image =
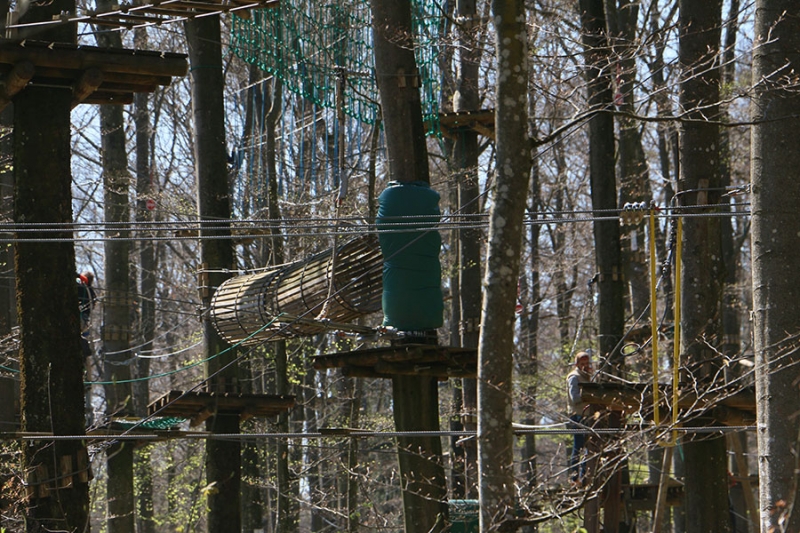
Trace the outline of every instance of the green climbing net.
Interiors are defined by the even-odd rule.
[[[338,109],[341,105],[346,115],[372,125],[378,118],[378,95],[375,80],[369,5],[366,0],[328,2],[324,4],[297,0],[282,0],[277,8],[254,11],[249,20],[233,17],[231,49],[240,58],[281,79],[285,88],[322,107]],[[417,39],[416,54],[421,81],[421,95],[424,117],[430,134],[438,134],[439,85],[437,60],[442,20],[436,0],[412,0],[414,27]]]

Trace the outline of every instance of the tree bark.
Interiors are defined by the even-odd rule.
[[[75,269],[75,257],[71,229],[60,232],[32,232],[20,234],[26,240],[16,245],[17,285],[17,306],[19,311],[22,431],[51,433],[57,435],[80,435],[85,434],[83,369]],[[14,219],[16,223],[42,223],[71,225],[70,117],[71,93],[62,90],[28,87],[15,99],[15,206]],[[88,526],[88,456],[84,440],[65,440],[56,442],[37,441],[23,447],[23,459],[28,483],[34,492],[26,511],[26,531],[71,530],[84,531]],[[62,242],[33,242],[38,238],[64,238]]]
[[[695,2],[683,0],[680,4],[679,61],[682,69],[680,103],[689,120],[681,122],[680,139],[681,158],[679,186],[680,205],[697,206],[695,212],[709,215],[709,210],[701,206],[718,204],[720,200],[719,145],[720,141],[719,126],[711,122],[719,120],[720,76],[718,62],[722,1]],[[683,261],[681,265],[683,285],[682,289],[681,348],[690,369],[690,380],[702,391],[718,378],[721,362],[711,347],[720,346],[720,312],[722,272],[720,219],[708,216],[683,219]],[[686,470],[685,489],[686,532],[729,531],[726,443],[723,437],[703,437],[685,443],[684,452]]]
[[[607,15],[606,22],[613,43],[616,86],[614,101],[618,109],[630,115],[636,114],[635,101],[637,24],[640,4],[629,0],[606,0]],[[623,114],[617,118],[619,133],[618,154],[620,206],[630,202],[645,202],[652,199],[648,168],[638,122]],[[649,279],[645,252],[646,248],[645,226],[643,222],[625,227],[629,235],[622,240],[625,278],[630,287],[630,310],[636,320],[647,308],[649,301]]]
[[[7,273],[5,281],[0,287],[0,338],[12,334],[12,328],[17,325],[17,315],[15,305],[15,286],[13,275],[15,269],[14,260],[14,245],[7,244],[0,247],[0,264],[4,265]],[[0,431],[8,432],[15,431],[19,428],[19,404],[18,400],[20,391],[19,380],[4,376],[0,380]],[[13,201],[14,179],[13,165],[3,164],[0,168],[0,215],[7,220],[13,219]],[[4,162],[13,160],[13,106],[9,106],[0,115],[0,126],[5,132],[0,139],[0,159]],[[10,363],[9,367],[19,370],[18,365]]]
[[[459,231],[457,248],[458,254],[459,318],[460,346],[478,348],[481,308],[481,230],[477,228],[466,228]],[[474,21],[477,14],[475,0],[461,0],[456,2],[457,15],[462,22],[459,26],[459,66],[457,74],[458,87],[454,99],[454,111],[477,111],[479,103],[478,81],[480,52],[481,48],[475,41],[478,24]],[[473,129],[461,130],[453,144],[452,165],[457,175],[458,213],[466,216],[478,214],[481,209],[478,173],[478,134]],[[475,438],[464,441],[464,459],[465,497],[473,498],[477,497],[477,448]],[[464,429],[470,431],[477,430],[477,385],[474,379],[464,378],[462,389],[462,402],[464,414]]]
[[[219,15],[191,19],[186,24],[186,29],[192,77],[192,106],[194,123],[196,168],[201,240],[200,244],[201,268],[206,275],[201,276],[201,297],[204,308],[208,308],[214,291],[229,276],[223,272],[233,267],[233,247],[231,238],[201,239],[205,237],[230,237],[230,227],[214,230],[207,228],[204,221],[216,219],[215,226],[221,226],[220,220],[230,220],[231,212],[228,184],[227,155],[223,106],[223,81]],[[241,444],[237,441],[208,440],[207,445],[207,482],[216,486],[208,495],[208,525],[210,531],[239,531],[241,527],[240,498]],[[219,335],[206,315],[203,323],[205,357],[210,358],[206,365],[208,391],[221,393],[238,391],[238,371],[235,353]],[[235,415],[217,415],[208,420],[206,425],[209,432],[228,433],[239,433],[239,417]]]
[[[411,21],[411,4],[409,0],[371,0],[373,23],[376,77],[380,96],[388,159],[390,181],[410,182],[419,181],[429,183],[428,157],[422,115],[419,87],[419,78],[413,48],[414,42]],[[441,459],[441,439],[428,437],[403,437],[398,439],[398,459],[403,488],[403,501],[405,528],[406,533],[428,533],[440,531],[446,526],[447,508],[446,498],[447,486],[444,469]],[[430,376],[395,376],[393,380],[394,416],[397,431],[436,431],[440,430],[438,391],[438,379]]]
[[[597,217],[605,210],[616,208],[617,196],[614,163],[614,130],[612,110],[613,96],[610,74],[607,68],[609,57],[603,0],[581,0],[582,41],[586,58],[589,108],[597,113],[589,120],[590,172],[592,206]],[[593,227],[597,268],[598,312],[598,344],[600,356],[607,361],[599,368],[617,373],[622,364],[617,344],[622,337],[624,327],[624,288],[621,264],[620,228],[617,221],[595,221]]]
[[[150,97],[145,93],[139,93],[134,96],[134,110],[136,153],[136,199],[135,218],[137,223],[148,222],[156,218],[153,211],[147,209],[147,199],[154,199],[156,190],[153,184],[150,144],[153,136],[148,105]],[[142,238],[139,242],[139,301],[138,324],[140,348],[143,353],[152,351],[156,324],[155,310],[157,257],[156,250],[156,241],[150,239],[152,232],[141,229],[138,233]],[[155,533],[153,502],[153,486],[152,469],[150,463],[152,446],[141,447],[134,458],[135,474],[140,489],[136,499],[137,530],[141,533]],[[136,415],[142,417],[146,416],[149,402],[149,381],[141,380],[150,374],[150,358],[136,358],[135,368],[136,376],[141,379],[132,385],[133,410]],[[147,33],[142,27],[135,31],[135,44],[137,49],[147,49]]]
[[[515,508],[512,417],[512,383],[515,311],[517,296],[524,214],[530,174],[531,157],[528,136],[528,116],[527,85],[528,81],[526,13],[523,1],[495,1],[491,4],[496,30],[495,48],[497,67],[495,125],[497,146],[496,161],[497,174],[492,192],[493,205],[490,214],[489,238],[478,354],[478,429],[480,528],[482,533],[494,531],[514,515]]]
[[[529,402],[525,407],[526,416],[523,420],[524,424],[533,425],[537,424],[537,402],[539,387],[539,366],[538,347],[540,316],[540,310],[542,299],[540,285],[540,267],[539,238],[542,225],[534,223],[530,225],[528,241],[530,254],[528,263],[529,279],[524,273],[520,278],[527,283],[521,286],[520,296],[524,307],[520,325],[522,343],[521,356],[518,365],[524,388],[524,393]],[[524,436],[522,466],[524,479],[529,489],[534,490],[538,481],[536,434],[528,434]],[[531,214],[538,214],[542,208],[541,191],[541,183],[537,158],[533,156],[532,161],[528,209]],[[537,525],[523,527],[522,533],[537,533]]]
[[[381,110],[383,119],[390,178],[399,181],[429,181],[428,161],[419,87],[419,75],[414,54],[414,37],[412,32],[410,0],[371,0],[373,19],[375,66],[378,89],[381,97]]]
[[[800,118],[796,115],[800,102],[793,80],[800,65],[800,18],[797,4],[789,0],[757,0],[756,6],[755,34],[753,60],[754,97],[752,111],[755,124],[752,131],[752,214],[754,341],[758,421],[760,522],[762,531],[800,531],[800,513],[797,509],[800,493],[797,470],[798,424],[786,422],[796,419],[800,396],[798,382],[800,355],[796,338],[800,328],[800,309],[797,305],[800,293],[796,278],[797,266],[800,262],[800,225],[796,210],[800,200],[800,182],[797,178],[797,170],[800,166],[800,152],[797,148],[800,134]]]
[[[15,254],[17,278],[16,298],[20,325],[20,361],[22,430],[29,432],[51,432],[56,435],[83,435],[85,431],[83,374],[84,364],[81,350],[74,245],[72,241],[70,112],[72,96],[69,91],[44,87],[28,87],[15,98],[14,121],[15,223],[65,224],[63,232],[33,232],[17,234],[26,241],[16,245]],[[88,488],[89,468],[85,440],[37,441],[23,447],[23,459],[27,480],[35,494],[27,503],[25,528],[29,533],[53,530],[88,530],[89,506]],[[34,5],[20,19],[20,23],[48,20],[62,12],[75,13],[75,1],[57,0],[43,5]],[[76,25],[61,25],[38,34],[38,38],[73,44],[76,40]],[[34,242],[38,238],[63,238],[61,242]]]
[[[101,157],[104,185],[104,213],[106,222],[114,224],[117,229],[104,243],[105,261],[104,299],[103,312],[104,387],[106,399],[106,417],[133,415],[130,352],[130,292],[129,288],[130,230],[129,192],[131,181],[127,166],[123,110],[121,106],[100,106],[101,136]],[[108,503],[107,523],[110,533],[134,533],[133,447],[128,443],[121,443],[107,449],[107,481]],[[98,46],[122,49],[122,40],[118,31],[102,31],[97,34]],[[110,10],[110,3],[101,1],[97,5]]]

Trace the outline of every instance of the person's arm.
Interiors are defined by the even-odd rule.
[[[574,406],[579,404],[581,402],[581,398],[579,382],[578,376],[575,374],[568,376],[568,393],[570,404]]]

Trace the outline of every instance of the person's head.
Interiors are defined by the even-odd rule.
[[[81,273],[81,277],[85,279],[86,281],[85,280],[86,285],[91,286],[92,286],[94,278],[94,276],[92,272],[88,271],[83,271],[85,272]]]
[[[592,367],[591,362],[591,357],[589,353],[585,352],[578,352],[575,357],[575,366],[580,370],[584,372],[591,372]]]

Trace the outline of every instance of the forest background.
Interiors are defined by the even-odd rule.
[[[414,9],[416,26],[392,20],[396,44],[411,35],[419,76],[420,120],[427,130],[425,173],[442,198],[442,259],[446,314],[439,344],[479,349],[478,379],[437,381],[438,415],[452,434],[440,432],[448,500],[487,502],[493,470],[464,432],[501,419],[501,444],[513,456],[503,469],[506,511],[481,516],[482,532],[504,522],[531,530],[570,531],[587,518],[581,509],[604,485],[568,492],[566,471],[571,435],[560,431],[566,416],[564,380],[577,350],[593,350],[602,381],[631,384],[652,382],[651,316],[657,318],[662,345],[672,343],[676,215],[685,216],[682,375],[701,399],[731,396],[757,383],[768,392],[777,369],[789,398],[797,398],[794,339],[800,324],[787,306],[776,306],[784,323],[765,336],[773,316],[758,317],[776,292],[789,301],[795,289],[770,285],[784,278],[755,263],[753,232],[785,228],[790,249],[794,226],[779,217],[755,228],[756,205],[775,215],[793,214],[793,130],[796,47],[790,46],[798,9],[783,1],[752,2],[580,1],[414,3],[373,1],[319,6],[281,4],[273,41],[253,39],[245,24],[276,24],[262,11],[245,20],[229,14],[112,32],[78,23],[76,43],[189,53],[189,74],[125,107],[79,105],[69,115],[69,172],[71,215],[75,268],[58,275],[71,281],[75,270],[93,270],[100,299],[92,323],[93,352],[80,375],[81,421],[97,432],[146,415],[147,404],[170,390],[216,389],[234,361],[239,392],[296,396],[296,407],[276,419],[252,419],[222,434],[243,434],[226,440],[179,438],[132,448],[122,439],[88,441],[93,481],[87,483],[87,523],[97,531],[222,531],[235,520],[247,531],[415,530],[404,508],[394,431],[392,381],[311,369],[313,355],[355,349],[365,341],[353,333],[288,338],[233,351],[215,335],[207,314],[213,290],[229,277],[309,258],[373,227],[377,195],[391,177],[378,102],[386,96],[366,81],[373,69],[369,9]],[[656,527],[649,513],[637,513],[606,529],[672,527],[675,531],[756,530],[759,524],[793,524],[791,478],[769,477],[797,460],[789,448],[798,435],[772,435],[759,453],[777,459],[761,476],[760,512],[752,500],[733,524],[729,518],[728,470],[744,481],[761,468],[752,431],[686,438],[671,473],[686,484],[686,502]],[[49,335],[63,324],[24,305],[19,282],[48,284],[15,271],[14,246],[38,241],[25,232],[20,186],[19,111],[7,108],[4,185],[8,225],[3,305],[6,345],[2,387],[6,440],[3,449],[3,528],[23,531],[25,511],[31,445],[17,436],[27,428],[13,409],[26,373],[26,335]],[[639,428],[613,441],[611,471],[624,464],[633,483],[655,482],[663,472],[662,428],[651,427],[652,405],[630,414],[626,422]],[[514,283],[493,289],[492,236],[503,217],[519,217]],[[524,33],[525,59],[514,67],[525,98],[498,99],[503,81],[502,48]],[[213,472],[233,441],[241,453],[241,488],[232,507]],[[649,240],[657,242],[658,306],[650,315]],[[680,413],[683,426],[710,424],[710,407],[702,401]],[[653,236],[644,220],[629,220],[624,205],[658,207]],[[780,120],[765,120],[759,106],[766,91],[780,92]],[[481,382],[507,399],[479,411]],[[781,429],[765,420],[788,420],[765,402],[758,415],[767,432]],[[223,116],[204,116],[201,101],[218,90]],[[517,213],[503,213],[501,194],[511,176]],[[771,65],[757,54],[776,43],[788,50]],[[321,431],[354,427],[371,433],[355,439]],[[505,6],[521,25],[503,39]],[[510,170],[508,151],[529,154],[523,167]],[[671,360],[665,355],[655,368],[665,381],[672,375]],[[347,17],[349,40],[327,32]],[[378,327],[382,316],[377,312],[358,321],[362,328]],[[768,189],[779,195],[759,203],[749,195]],[[130,462],[130,476],[117,477],[120,456]],[[508,360],[508,377],[485,373]],[[521,132],[507,136],[515,117],[525,117]],[[212,70],[214,91],[203,88],[201,79]],[[515,435],[512,421],[537,430]],[[785,180],[760,189],[758,178]],[[763,300],[752,287],[771,286]],[[202,135],[211,129],[223,132],[209,141]],[[494,314],[492,295],[506,308]],[[520,508],[529,521],[512,521]],[[74,308],[65,288],[64,309]]]

